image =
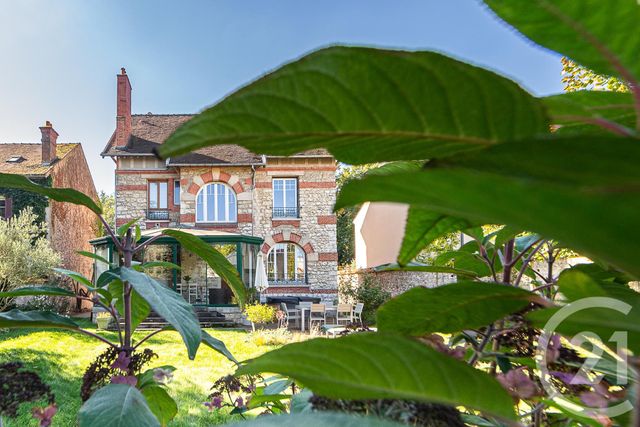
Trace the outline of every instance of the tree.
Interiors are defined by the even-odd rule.
[[[585,67],[580,65],[566,57],[561,57],[562,67],[562,81],[565,85],[564,90],[568,92],[583,90],[601,90],[619,92],[627,92],[630,90],[625,83],[619,79],[615,77],[600,75]]]
[[[25,285],[41,282],[47,277],[51,269],[61,263],[61,257],[51,246],[46,236],[47,232],[45,225],[37,221],[37,216],[29,206],[7,221],[0,221],[0,292],[6,292]],[[0,298],[0,311],[4,310],[11,302],[12,298]]]
[[[99,200],[102,207],[104,213],[104,217],[108,224],[113,228],[115,228],[115,194],[108,194],[102,190],[99,194]],[[98,236],[106,236],[107,232],[102,222],[98,221]]]

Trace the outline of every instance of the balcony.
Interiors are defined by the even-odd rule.
[[[147,220],[156,221],[168,221],[169,219],[169,211],[167,210],[147,210],[146,215]]]
[[[273,218],[299,218],[299,208],[297,207],[274,207],[273,210]]]

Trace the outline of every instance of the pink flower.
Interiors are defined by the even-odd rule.
[[[211,411],[215,408],[219,409],[222,407],[223,401],[221,396],[213,396],[210,402],[204,402],[204,405]]]
[[[119,353],[117,359],[112,363],[111,368],[114,369],[118,369],[122,371],[128,372],[129,368],[130,361],[130,357],[126,356],[128,355],[124,351]]]
[[[538,386],[523,372],[523,368],[511,369],[507,374],[499,374],[496,378],[515,400],[531,398],[538,393]]]
[[[608,405],[608,398],[600,393],[594,392],[582,392],[579,396],[581,401],[586,405],[593,408],[606,408]]]
[[[421,339],[427,344],[439,352],[460,360],[463,360],[466,354],[466,348],[463,346],[459,346],[452,348],[446,345],[442,336],[436,334],[432,334]]]
[[[568,385],[591,385],[593,382],[587,378],[579,374],[575,374],[560,372],[553,371],[549,373],[555,377],[559,379],[563,382]]]
[[[48,427],[51,425],[53,416],[57,413],[57,408],[54,403],[44,408],[33,408],[32,413],[33,418],[40,420],[40,427]]]
[[[134,387],[137,385],[137,378],[134,376],[130,376],[116,375],[111,378],[111,383],[114,384],[125,384]]]

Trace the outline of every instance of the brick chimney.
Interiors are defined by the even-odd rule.
[[[50,164],[57,159],[57,141],[58,133],[54,129],[50,121],[46,121],[45,125],[39,128],[41,132],[42,154],[42,164]]]
[[[131,85],[127,74],[125,68],[121,68],[121,73],[117,75],[117,113],[116,122],[115,147],[122,148],[126,146],[131,132],[132,123],[131,112]]]

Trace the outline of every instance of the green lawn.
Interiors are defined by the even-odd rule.
[[[41,376],[53,389],[60,410],[54,418],[53,426],[75,426],[77,413],[81,405],[79,394],[83,373],[87,367],[107,346],[88,337],[70,332],[50,330],[14,330],[0,333],[0,363],[20,360],[31,370],[38,372]],[[145,347],[153,349],[159,356],[148,367],[170,364],[178,368],[170,385],[170,393],[178,403],[179,413],[170,426],[205,426],[222,423],[231,419],[228,415],[215,412],[208,412],[203,405],[212,383],[218,378],[233,371],[232,363],[206,346],[201,346],[196,358],[193,362],[187,358],[185,348],[177,332],[164,332],[150,339]],[[231,352],[240,360],[257,356],[274,347],[258,346],[249,341],[247,332],[239,330],[209,330],[210,334],[226,343]],[[37,426],[37,422],[30,417],[30,405],[22,405],[21,416],[16,420],[6,420],[11,427]],[[103,336],[116,337],[112,332],[98,332]],[[144,335],[136,333],[138,339]]]

